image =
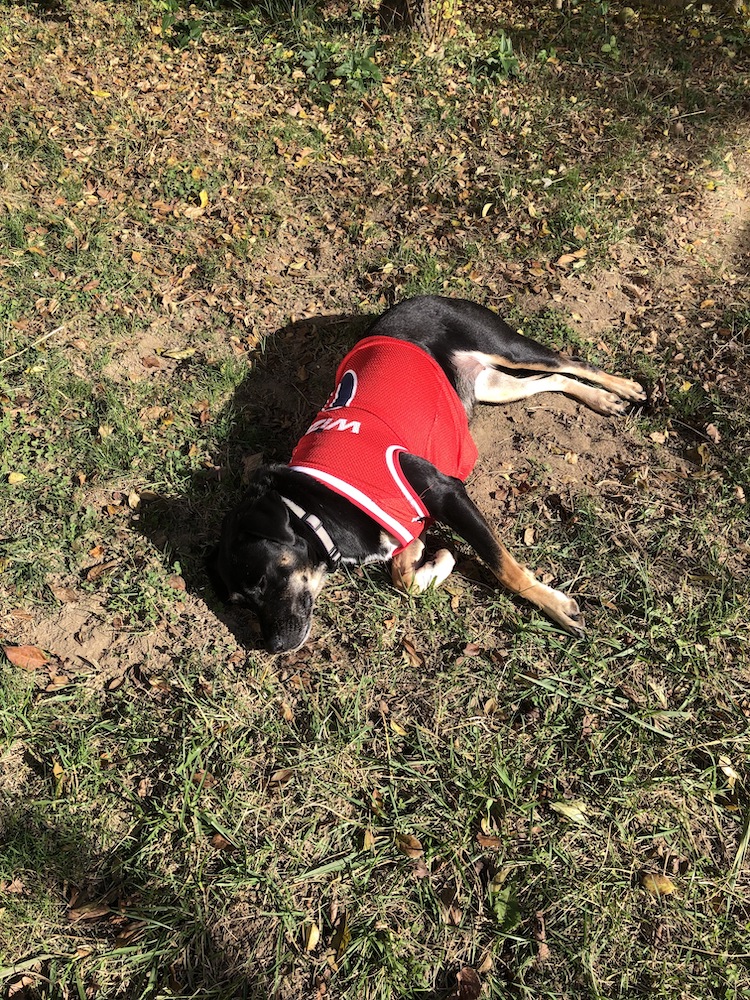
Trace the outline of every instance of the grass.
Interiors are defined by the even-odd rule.
[[[33,998],[300,997],[449,999],[463,967],[478,971],[486,998],[743,997],[748,993],[747,600],[748,290],[738,273],[748,231],[738,226],[746,164],[747,51],[739,27],[706,10],[659,23],[644,12],[624,25],[587,6],[529,13],[503,4],[490,18],[512,40],[519,75],[479,74],[471,35],[451,39],[445,60],[423,56],[415,42],[378,37],[368,9],[349,24],[333,11],[322,28],[294,15],[268,32],[279,5],[241,11],[215,2],[170,9],[177,23],[201,21],[193,43],[163,40],[165,3],[120,4],[115,13],[84,3],[2,4],[0,92],[0,632],[3,646],[36,645],[50,656],[39,670],[0,663],[0,981],[8,994]],[[415,598],[396,594],[378,566],[336,576],[321,597],[312,641],[299,653],[272,659],[256,649],[251,623],[228,620],[205,579],[204,558],[256,455],[282,460],[328,390],[335,359],[390,301],[433,290],[493,304],[530,335],[615,370],[649,377],[651,406],[616,426],[563,407],[560,426],[532,407],[498,415],[492,431],[516,441],[512,461],[474,479],[513,550],[582,599],[592,628],[588,642],[574,641],[496,587],[459,540],[443,534],[460,567],[444,589]],[[556,440],[557,431],[619,437],[598,466],[582,445],[577,481]],[[524,431],[524,415],[550,434],[535,442]],[[649,891],[658,874],[674,892]]]

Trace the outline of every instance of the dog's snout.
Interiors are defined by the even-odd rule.
[[[280,653],[286,651],[288,648],[284,638],[279,634],[274,634],[266,640],[266,646],[269,653]]]

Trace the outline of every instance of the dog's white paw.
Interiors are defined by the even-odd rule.
[[[431,586],[438,586],[446,580],[455,566],[455,559],[447,549],[438,550],[430,561],[424,562],[424,544],[417,538],[405,550],[394,557],[392,565],[392,580],[397,589],[412,594],[418,594],[426,590]]]
[[[586,626],[584,617],[575,599],[542,584],[537,584],[533,592],[525,594],[547,614],[551,619],[559,624],[569,632],[579,638],[584,638],[586,631]]]

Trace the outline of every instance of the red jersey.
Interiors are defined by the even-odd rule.
[[[310,475],[360,507],[405,547],[420,535],[430,515],[424,503],[406,480],[400,468],[400,454],[406,452],[426,459],[444,474],[465,481],[479,456],[469,432],[467,416],[457,394],[439,364],[426,351],[411,342],[374,335],[359,342],[338,367],[336,389],[295,448],[289,466]]]

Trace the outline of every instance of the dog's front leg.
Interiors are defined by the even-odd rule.
[[[447,579],[454,567],[455,561],[448,549],[440,549],[428,563],[424,559],[425,547],[421,539],[417,538],[401,551],[394,555],[392,562],[392,581],[397,589],[410,593],[421,593],[431,585],[438,586]]]
[[[494,533],[468,495],[463,484],[459,480],[446,476],[425,460],[412,455],[401,455],[401,467],[410,483],[422,498],[431,516],[454,530],[471,545],[501,583],[512,592],[533,603],[572,634],[581,637],[585,631],[585,620],[575,600],[537,580],[529,570],[519,564]]]

